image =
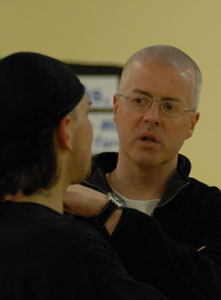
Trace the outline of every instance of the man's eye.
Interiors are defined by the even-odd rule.
[[[182,114],[183,110],[182,109],[182,104],[178,102],[174,101],[173,102],[171,101],[166,101],[168,102],[163,102],[163,109],[164,111],[169,113],[170,114],[176,115],[178,114]]]
[[[143,106],[144,105],[146,105],[146,99],[142,98],[138,97],[140,98],[137,97],[135,98],[133,98],[132,102],[135,104]]]
[[[164,108],[168,111],[170,111],[174,110],[174,106],[173,103],[166,102],[164,106],[166,107]]]
[[[143,102],[141,98],[135,98],[135,102],[139,104]]]

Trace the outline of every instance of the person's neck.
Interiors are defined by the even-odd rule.
[[[110,184],[115,190],[124,196],[131,199],[141,200],[145,200],[160,199],[165,191],[168,180],[170,179],[176,168],[177,164],[177,159],[172,162],[164,164],[160,166],[139,166],[132,162],[132,161],[122,157],[119,154],[117,166],[107,177]]]
[[[14,195],[7,195],[4,200],[7,200],[17,202],[28,202],[40,204],[44,206],[48,207],[57,212],[61,214],[63,214],[63,202],[64,194],[66,187],[64,188],[60,185],[59,184],[54,187],[48,190],[41,190],[32,195],[28,196],[25,195],[20,191]]]

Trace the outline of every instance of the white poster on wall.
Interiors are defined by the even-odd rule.
[[[112,113],[107,113],[95,112],[88,115],[93,125],[94,131],[94,140],[92,148],[92,152],[93,154],[102,152],[113,151],[118,151],[119,147],[119,142],[115,124],[113,121],[113,117]]]
[[[95,75],[78,75],[83,84],[85,85],[87,93],[92,103],[93,111],[88,115],[93,125],[94,131],[94,139],[92,149],[92,154],[109,151],[118,151],[119,147],[119,144],[117,132],[115,124],[113,121],[113,116],[112,112],[113,104],[113,96],[117,91],[119,80],[119,75]]]
[[[89,97],[92,102],[93,108],[102,109],[109,109],[113,107],[113,94],[117,92],[119,77],[118,75],[107,75],[103,74],[101,75],[79,75],[80,79],[85,86],[86,86],[86,90]]]

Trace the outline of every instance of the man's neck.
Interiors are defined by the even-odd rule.
[[[61,214],[63,214],[63,205],[64,189],[58,185],[56,185],[56,187],[49,190],[41,190],[30,196],[25,195],[20,191],[14,195],[7,195],[4,200],[8,200],[16,202],[28,202],[40,204],[47,207],[51,208],[51,209],[56,211]]]
[[[160,166],[138,166],[132,162],[121,158],[120,154],[119,157],[116,169],[111,172],[107,177],[110,184],[114,189],[124,196],[131,199],[144,200],[160,199],[165,191],[168,180],[170,179],[176,168],[177,160]]]

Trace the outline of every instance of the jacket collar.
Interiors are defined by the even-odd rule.
[[[107,181],[106,177],[106,173],[110,173],[116,168],[118,156],[118,152],[104,152],[94,156],[92,162],[92,168],[91,173],[89,177],[84,184],[106,193],[112,191]],[[175,172],[171,177],[171,178],[168,182],[167,187],[158,206],[163,206],[175,197],[178,192],[183,188],[188,185],[190,181],[188,177],[191,169],[191,164],[188,158],[183,155],[179,154],[178,157],[178,163],[177,168]]]
[[[179,154],[178,157],[178,162],[176,171],[174,173],[169,180],[165,191],[162,197],[160,202],[158,203],[158,207],[163,206],[172,200],[179,192],[180,191],[190,183],[189,175],[191,168],[191,164],[188,158],[187,158],[183,155]]]

